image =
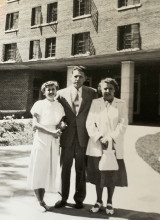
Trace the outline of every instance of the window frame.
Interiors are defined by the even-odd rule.
[[[3,58],[4,62],[16,61],[17,49],[17,43],[12,43],[8,44],[4,44],[4,57]],[[13,58],[10,59],[9,57],[9,59],[7,58],[8,56]],[[12,52],[13,54],[12,56],[11,54]],[[14,48],[11,47],[15,46],[14,47]],[[9,55],[10,53],[10,56]]]
[[[117,10],[119,11],[131,9],[136,8],[138,8],[142,6],[142,2],[141,4],[140,0],[130,0],[129,1],[128,3],[127,1],[129,0],[122,0],[118,0],[117,7],[118,7]],[[124,5],[122,1],[123,1],[125,2]],[[131,3],[130,1],[131,1],[133,2]]]
[[[35,39],[37,40],[32,40],[30,41],[29,54],[29,60],[37,60],[41,58],[40,51],[40,40],[38,39],[39,40]],[[38,47],[38,56],[34,56],[37,54],[35,53],[34,55],[34,44],[35,42],[39,42]],[[35,49],[36,51],[36,47],[35,45]]]
[[[118,8],[124,7],[128,7],[128,6],[140,4],[140,0],[118,0]],[[124,3],[123,4],[123,2],[124,2]]]
[[[55,2],[47,4],[47,23],[52,23],[57,22],[58,14],[58,2]],[[51,18],[52,16],[51,17],[52,11],[52,5],[54,9],[54,5],[56,4],[56,8],[55,6],[56,10],[56,14],[55,17],[57,18],[52,20]]]
[[[8,0],[7,3],[19,2],[21,0]]]
[[[133,23],[135,24],[131,24],[120,26],[117,27],[117,51],[132,50],[139,50],[141,49],[141,45],[140,28],[140,23]],[[134,30],[134,26],[136,27],[136,31]],[[138,44],[138,46],[134,46],[134,44]],[[130,32],[129,30],[130,28]],[[130,46],[127,46],[128,45]]]
[[[17,12],[14,12],[6,14],[6,17],[5,30],[6,31],[18,30],[19,15],[19,11],[15,11]],[[15,15],[16,18],[14,18]],[[15,21],[17,22],[14,22]]]
[[[42,8],[40,4],[39,6],[33,7],[31,13],[31,27],[34,26],[40,26],[42,23]],[[38,9],[40,9],[38,13],[37,11],[37,17],[36,14],[36,9],[40,8]],[[37,18],[37,22],[36,20]]]
[[[91,0],[73,0],[73,18],[83,17],[87,17],[91,15]],[[79,2],[78,9],[78,13],[77,10],[77,2]],[[84,3],[84,7],[83,9],[83,5]],[[81,12],[82,9],[82,14]]]
[[[82,55],[87,55],[89,54],[90,56],[90,32],[84,32],[80,33],[74,34],[72,36],[72,54],[73,56]],[[76,52],[77,50],[78,52],[78,53]],[[77,48],[78,46],[78,50]]]
[[[54,58],[56,55],[56,41],[56,37],[51,37],[53,38],[46,38],[45,51],[45,58]],[[53,46],[55,48],[54,51],[54,55],[52,55]],[[51,40],[55,41],[55,42],[50,42],[48,41],[53,41]],[[50,45],[51,48],[49,49],[49,47]],[[46,55],[49,54],[50,54],[50,56]],[[51,44],[51,45],[48,44],[52,43]],[[49,52],[48,49],[50,50]]]

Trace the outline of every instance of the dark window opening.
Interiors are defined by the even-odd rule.
[[[120,7],[118,8],[127,6],[131,5],[135,5],[140,3],[140,0],[118,0],[118,7]]]
[[[74,0],[73,4],[74,4],[73,18],[74,17],[75,17],[84,15],[92,13],[91,12],[91,0]]]
[[[52,22],[57,21],[57,2],[49,4],[48,3],[47,10],[47,23],[48,23]]]
[[[16,29],[18,28],[18,24],[19,12],[14,12],[16,13],[11,13],[6,15],[6,26],[5,30],[9,30]]]
[[[140,50],[141,46],[140,30],[140,26],[138,22],[137,24],[133,24],[129,25],[121,26],[118,27],[118,35],[117,50],[120,50],[134,48],[139,48]]]
[[[38,40],[33,40],[35,41],[31,41],[30,44],[30,54],[29,59],[37,59],[41,58],[40,47],[40,41]]]
[[[92,41],[90,37],[90,32],[84,32],[86,33],[81,33],[72,35],[72,55],[84,54],[93,55],[95,54],[95,49]]]
[[[48,38],[50,39],[46,39],[46,58],[49,57],[54,57],[56,53],[56,38]]]
[[[37,6],[39,7],[32,8],[32,13],[31,26],[41,24],[42,22],[42,21],[41,6]]]
[[[15,43],[11,43],[13,44],[8,44],[4,45],[5,49],[4,61],[15,61],[16,60],[16,56],[17,44]]]

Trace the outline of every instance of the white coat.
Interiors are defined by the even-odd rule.
[[[114,147],[116,151],[116,155],[117,159],[122,159],[123,157],[123,153],[124,135],[128,124],[128,120],[125,101],[122,100],[115,97],[112,103],[107,103],[107,108],[106,106],[103,97],[102,98],[94,99],[92,102],[90,110],[87,118],[86,125],[87,130],[90,138],[88,144],[86,154],[90,156],[94,156],[97,157],[102,155],[102,148],[99,140],[98,140],[101,136],[106,137],[112,138],[114,142]]]

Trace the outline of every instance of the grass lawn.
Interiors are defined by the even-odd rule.
[[[143,137],[140,138],[136,143],[136,149],[138,153],[139,156],[147,163],[156,171],[160,174],[160,133],[158,133],[151,135],[147,135]]]

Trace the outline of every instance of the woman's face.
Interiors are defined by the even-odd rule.
[[[104,98],[105,101],[112,101],[114,97],[115,90],[114,86],[110,83],[107,83],[103,81],[101,83],[101,88],[102,94]]]
[[[46,98],[50,101],[54,101],[54,97],[56,96],[56,92],[57,92],[55,85],[49,85],[51,86],[47,86],[45,89],[45,90],[44,94]]]

